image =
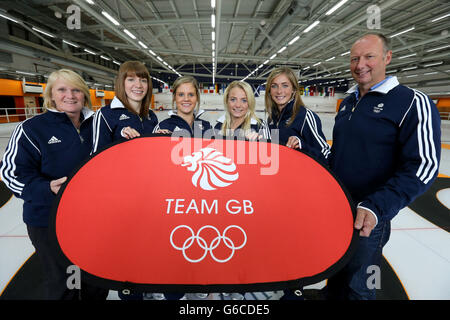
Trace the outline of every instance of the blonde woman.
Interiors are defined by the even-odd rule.
[[[273,69],[266,81],[265,103],[269,126],[270,130],[279,130],[279,143],[295,149],[300,149],[312,156],[319,161],[325,164],[330,152],[330,147],[327,143],[323,133],[320,118],[312,111],[305,106],[301,98],[298,84],[298,80],[291,68],[284,67]]]
[[[253,91],[251,87],[247,82],[239,81],[233,81],[226,89],[224,95],[225,114],[218,119],[215,128],[215,130],[224,136],[232,136],[246,138],[250,140],[254,140],[260,138],[269,139],[270,135],[267,124],[256,116],[255,111],[255,107],[256,103]]]
[[[53,200],[67,177],[78,165],[82,160],[88,157],[92,144],[92,112],[89,90],[83,79],[76,73],[67,69],[61,69],[50,74],[44,94],[44,107],[46,111],[22,122],[14,130],[3,157],[0,168],[1,178],[16,197],[23,199],[23,220],[26,224],[29,237],[43,266],[45,283],[46,299],[57,300],[79,298],[80,293],[76,290],[69,290],[66,285],[67,267],[56,258],[50,247],[48,233],[48,222]],[[87,298],[106,298],[108,290],[94,289],[83,283],[82,288],[87,290]]]
[[[200,101],[200,95],[199,86],[197,80],[190,76],[181,76],[173,83],[173,90],[172,105],[175,110],[174,112],[169,112],[170,117],[160,122],[158,126],[155,128],[154,132],[165,130],[172,132],[181,131],[187,135],[192,137],[196,134],[203,135],[206,131],[211,129],[211,124],[207,121],[199,118],[203,111],[199,111]]]

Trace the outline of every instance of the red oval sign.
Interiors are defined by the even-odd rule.
[[[339,269],[348,259],[357,238],[353,228],[354,211],[344,190],[329,171],[304,153],[271,143],[227,140],[205,140],[194,138],[173,138],[162,136],[148,136],[116,144],[97,154],[79,168],[60,192],[53,218],[54,233],[58,246],[65,257],[78,266],[92,278],[112,287],[141,287],[150,290],[164,290],[181,289],[185,292],[204,290],[200,292],[235,289],[246,290],[273,290],[301,284],[314,283],[326,278]]]

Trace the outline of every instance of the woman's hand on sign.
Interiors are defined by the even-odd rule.
[[[67,179],[67,177],[63,177],[58,179],[50,181],[50,187],[51,191],[55,194],[57,194],[62,185]]]
[[[140,133],[134,129],[130,127],[126,127],[122,129],[121,133],[122,137],[127,138],[125,139],[130,139],[135,138],[140,136]]]
[[[287,147],[295,149],[300,149],[300,145],[299,138],[295,136],[290,136],[286,145]]]

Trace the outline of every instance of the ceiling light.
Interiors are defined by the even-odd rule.
[[[85,1],[92,5],[96,4],[93,2],[95,1],[90,0],[87,0]]]
[[[417,69],[419,67],[416,66],[412,66],[414,67],[410,67],[401,69],[401,71],[405,71]]]
[[[149,50],[149,54],[150,53],[155,56],[156,56],[156,53],[151,50]]]
[[[163,59],[161,57],[157,56],[157,58],[159,61],[163,61]]]
[[[322,63],[320,62],[317,63],[312,65],[313,67],[316,66],[320,65]]]
[[[426,50],[426,52],[430,52],[440,50],[445,48],[450,47],[450,45],[447,45],[439,47]]]
[[[110,61],[111,59],[103,55],[100,55],[100,59],[101,57],[102,59]]]
[[[439,61],[441,62],[437,62],[424,65],[423,67],[428,67],[435,66],[443,64],[443,61]]]
[[[62,39],[63,43],[65,43],[74,47],[79,48],[79,46],[78,45],[74,43],[63,39],[63,41]]]
[[[140,45],[145,49],[149,48],[141,41],[138,41],[139,45]]]
[[[9,16],[2,14],[0,14],[0,17],[2,17],[11,21],[16,22],[14,23],[19,23],[19,21],[15,19],[14,19]]]
[[[267,64],[270,60],[268,60],[270,59],[266,60],[263,64]]]
[[[439,73],[437,72],[427,72],[429,73],[424,73],[424,75],[431,75]]]
[[[335,56],[334,56],[330,58],[326,60],[325,61],[327,62],[335,59]]]
[[[412,54],[411,54],[399,57],[398,59],[402,59],[414,56],[418,55],[416,54],[418,53],[414,53]]]
[[[341,54],[340,55],[340,56],[344,56],[350,54],[350,51],[346,51],[348,52],[345,52]]]
[[[432,20],[431,21],[431,22],[435,22],[445,18],[449,16],[450,16],[450,13],[446,14],[437,18],[436,18]]]
[[[415,29],[415,27],[411,27],[411,28],[405,30],[397,33],[393,35],[389,36],[389,38],[392,38],[405,33],[411,31]]]
[[[320,21],[316,21],[314,22],[303,31],[305,33],[309,32],[309,31],[320,23]]]
[[[127,34],[127,35],[133,39],[136,39],[136,36],[131,33],[131,32],[126,29],[124,29],[123,32]]]
[[[275,58],[277,55],[278,54],[273,54],[269,59],[271,60]]]
[[[211,35],[212,37],[212,41],[215,41],[215,31],[212,31]]]
[[[113,63],[117,65],[121,65],[121,63],[117,61],[113,60]]]
[[[338,9],[349,0],[342,0],[334,6],[329,10],[326,13],[326,15],[330,15]]]
[[[55,37],[54,35],[40,29],[35,27],[32,27],[33,30],[43,34],[52,38],[56,38]]]
[[[277,53],[281,53],[287,49],[287,48],[285,45],[284,47],[280,49]]]
[[[291,40],[288,44],[289,45],[291,45],[297,41],[300,37],[301,36],[297,36]]]
[[[120,25],[120,23],[108,13],[105,11],[100,12],[110,21],[115,25],[118,26]]]
[[[211,0],[211,8],[215,8],[216,4],[216,0]]]
[[[215,27],[215,14],[212,14],[211,17],[211,25],[214,30]]]
[[[96,55],[96,53],[87,49],[84,49],[84,52],[86,52],[90,54]]]

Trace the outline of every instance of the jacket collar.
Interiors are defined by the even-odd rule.
[[[81,113],[82,115],[84,121],[93,115],[94,115],[94,111],[86,107],[83,107],[82,111],[81,109]],[[50,112],[54,115],[57,116],[62,115],[66,115],[65,112],[56,110],[57,109],[48,109],[46,110]]]
[[[388,76],[388,77],[381,81],[370,88],[369,92],[378,92],[384,94],[386,94],[394,88],[399,84],[398,80],[396,76]],[[350,94],[355,93],[355,94],[358,99],[359,95],[359,85],[355,85],[349,89],[346,93]]]
[[[282,119],[286,119],[291,117],[292,113],[292,111],[295,99],[294,98],[290,100],[281,111],[279,116],[281,120]]]
[[[196,114],[194,111],[194,119],[198,119],[205,111],[203,110],[199,110]],[[168,115],[169,117],[174,116],[178,116],[176,110],[174,111],[175,110],[170,110],[168,113]]]
[[[116,97],[114,97],[110,105],[111,109],[124,108],[125,108],[125,107],[121,101]]]
[[[222,123],[225,121],[225,117],[226,117],[224,113],[222,116],[217,119],[217,122]],[[251,123],[252,125],[256,125],[258,123],[256,119],[255,118],[251,118]]]

